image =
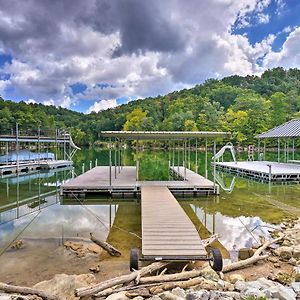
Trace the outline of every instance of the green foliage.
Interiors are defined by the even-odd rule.
[[[97,140],[100,131],[107,130],[148,130],[205,131],[214,130],[231,132],[234,143],[245,145],[254,143],[256,135],[293,118],[300,118],[300,70],[296,69],[286,70],[280,67],[264,72],[261,77],[255,76],[240,76],[236,75],[227,77],[221,80],[211,79],[190,89],[175,91],[165,96],[159,96],[155,98],[133,101],[115,108],[87,115],[61,108],[39,104],[27,104],[23,102],[16,103],[11,101],[4,101],[0,96],[0,132],[10,131],[18,122],[20,129],[35,129],[39,127],[44,129],[67,128],[72,134],[76,143],[80,145],[85,144],[91,144]]]

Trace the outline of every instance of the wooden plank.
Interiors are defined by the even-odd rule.
[[[196,229],[191,221],[185,213],[178,202],[166,186],[151,186],[147,185],[141,187],[142,228],[142,254],[146,256],[160,256],[171,255],[184,258],[186,256],[201,256],[206,255],[206,251]]]

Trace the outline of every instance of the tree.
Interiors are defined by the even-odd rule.
[[[152,130],[154,126],[153,122],[151,117],[147,117],[147,112],[145,112],[141,109],[136,107],[133,111],[126,116],[126,121],[123,127],[123,130],[128,131],[135,131]]]
[[[279,125],[287,121],[288,115],[288,107],[287,98],[285,94],[281,92],[277,92],[272,95],[270,99],[271,103],[271,110],[272,108],[271,115],[271,125],[274,127]]]

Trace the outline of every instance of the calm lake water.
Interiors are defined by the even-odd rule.
[[[100,149],[84,149],[76,153],[74,159],[74,171],[69,169],[53,171],[46,173],[35,173],[30,175],[0,179],[0,279],[9,279],[12,263],[17,261],[18,257],[29,261],[33,256],[37,259],[43,257],[43,263],[47,262],[51,256],[62,244],[67,238],[89,238],[89,233],[93,232],[99,238],[106,239],[124,253],[123,258],[128,259],[129,248],[140,247],[141,242],[140,217],[140,207],[138,199],[114,199],[113,201],[106,197],[96,197],[78,201],[74,199],[61,199],[59,195],[59,186],[74,175],[81,175],[83,162],[86,170],[95,165],[97,159],[97,165],[108,165],[108,151]],[[300,186],[295,184],[283,184],[271,185],[233,176],[223,173],[218,173],[218,182],[222,188],[219,196],[214,196],[179,199],[182,206],[200,231],[200,235],[204,238],[213,233],[220,233],[220,242],[225,254],[235,246],[239,248],[250,246],[257,241],[261,235],[267,235],[269,226],[277,226],[286,218],[299,217],[300,205]],[[173,152],[153,150],[139,152],[140,166],[140,180],[169,180],[169,175],[168,169],[169,161],[173,159]],[[133,165],[137,154],[129,149],[122,154],[124,165]],[[27,247],[13,253],[9,248],[10,243],[17,238],[25,241]],[[198,153],[199,174],[205,175],[205,153]],[[195,152],[190,152],[190,167],[195,171]],[[175,164],[182,161],[182,153],[175,151]],[[212,180],[212,173],[209,168],[208,177]],[[209,165],[211,160],[211,153],[208,157]]]

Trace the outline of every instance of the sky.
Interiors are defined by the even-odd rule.
[[[259,75],[266,69],[281,66],[285,68],[300,68],[300,0],[153,0],[149,1],[133,0],[0,0],[0,94],[4,99],[59,106],[86,113],[101,111],[137,99],[152,97],[203,83],[207,78],[220,78],[234,74],[243,75]]]

